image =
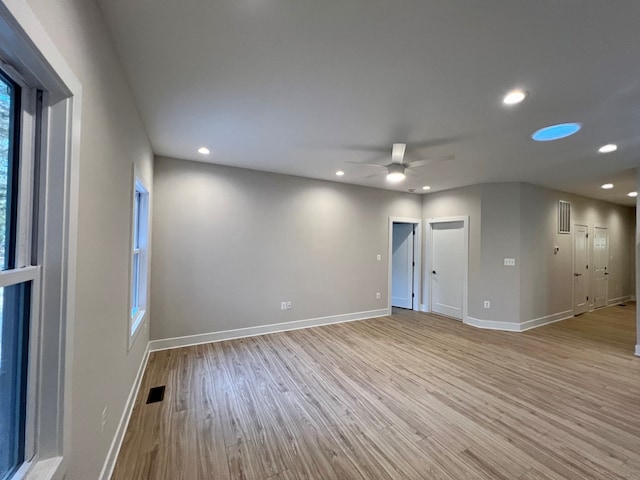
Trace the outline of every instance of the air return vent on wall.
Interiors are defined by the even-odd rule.
[[[569,202],[560,200],[558,208],[558,233],[563,234],[570,234],[571,218],[571,205]]]

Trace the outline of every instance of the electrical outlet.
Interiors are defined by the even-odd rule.
[[[376,294],[376,299],[379,299],[377,300],[381,299],[381,294],[382,293],[378,292]]]
[[[292,303],[291,301],[287,301],[286,304],[286,309],[289,310],[292,308]]]
[[[486,309],[490,309],[491,307],[491,302],[489,300],[485,300],[484,303],[484,308]]]
[[[285,302],[281,302],[281,310],[286,310],[287,308],[287,303]]]

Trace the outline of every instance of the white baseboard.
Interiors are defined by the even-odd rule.
[[[635,348],[635,355],[640,357],[640,345],[636,345]]]
[[[490,320],[478,319],[473,317],[467,316],[463,322],[468,325],[479,328],[486,329],[506,331],[516,332],[520,332],[520,324],[513,322],[503,322]]]
[[[554,314],[536,318],[524,322],[520,324],[521,328],[520,331],[524,331],[539,327],[545,325],[568,319],[574,317],[573,310],[566,310],[568,311],[561,312]]]
[[[348,322],[385,316],[389,315],[389,309],[383,309],[360,312],[308,319],[289,322],[237,329],[215,332],[150,341],[149,346],[149,351],[155,351],[221,341],[287,331],[307,328],[332,324]]]
[[[632,295],[628,295],[626,296],[618,297],[613,299],[609,299],[607,303],[607,306],[617,305],[618,304],[631,301],[634,301],[634,296]]]
[[[521,332],[573,317],[573,311],[571,310],[533,319],[521,323],[513,322],[504,322],[489,320],[478,319],[473,317],[467,317],[463,323],[479,328],[497,330],[515,332]]]
[[[150,351],[148,342],[144,354],[129,395],[123,412],[110,447],[108,454],[98,480],[108,480],[111,478],[115,465],[124,437],[140,387],[147,364]]]

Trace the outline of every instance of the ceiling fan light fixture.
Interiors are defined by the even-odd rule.
[[[397,183],[402,181],[406,178],[405,171],[405,167],[400,164],[392,164],[388,166],[388,171],[386,180],[392,183]]]

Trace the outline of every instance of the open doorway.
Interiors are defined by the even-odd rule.
[[[421,223],[420,219],[391,218],[389,228],[389,245],[390,249],[389,256],[389,289],[390,307],[402,308],[419,311],[420,274],[420,229]]]

